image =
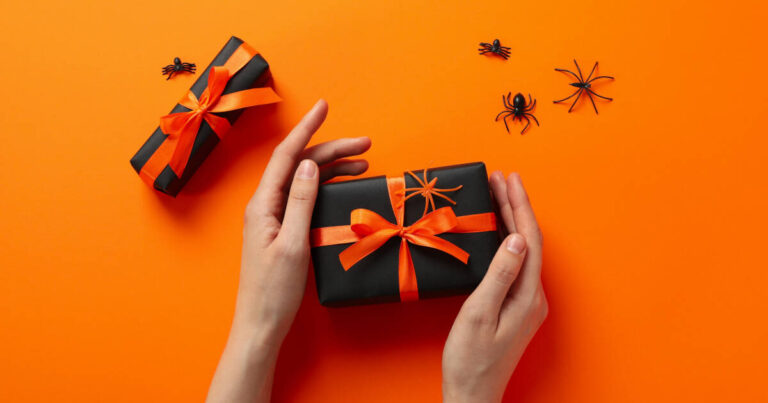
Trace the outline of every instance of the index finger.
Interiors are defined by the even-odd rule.
[[[282,194],[286,189],[296,167],[298,159],[313,135],[324,121],[328,111],[327,101],[320,99],[275,149],[264,171],[258,188],[254,196],[255,199],[263,199],[269,195]]]

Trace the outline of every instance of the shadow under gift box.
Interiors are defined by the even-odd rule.
[[[341,306],[400,301],[398,272],[399,236],[394,236],[379,248],[345,271],[338,255],[352,243],[314,247],[311,252],[320,303],[326,306]],[[500,244],[498,231],[467,233],[446,233],[437,235],[467,252],[470,256],[467,264],[441,251],[408,243],[416,275],[419,299],[470,293],[479,284]],[[386,176],[325,184],[320,187],[311,225],[311,229],[349,225],[351,212],[356,209],[372,210],[391,223],[396,222],[388,191]],[[455,206],[440,197],[434,197],[436,208],[452,207],[456,216],[490,213],[494,211],[490,195],[486,168],[482,161],[427,170],[428,181],[438,177],[435,188],[452,188],[462,185],[461,189],[445,194],[456,202]],[[420,194],[405,201],[404,226],[411,225],[423,216],[425,199]],[[421,187],[417,181],[405,172],[405,188]],[[423,180],[423,170],[412,172]]]
[[[207,122],[203,121],[194,142],[188,163],[180,178],[173,171],[170,166],[166,166],[154,181],[154,188],[172,196],[176,196],[220,140]],[[253,58],[230,79],[224,89],[223,94],[227,94],[247,89],[266,86],[270,83],[271,77],[268,63],[260,54],[256,54]],[[230,57],[244,41],[239,38],[233,36],[189,89],[199,98],[208,85],[208,78],[211,68],[215,66],[223,66]],[[138,174],[144,165],[165,140],[167,136],[159,126],[134,156],[131,160],[131,164]],[[216,115],[226,118],[231,124],[236,121],[244,109],[239,109],[235,111],[216,113]],[[187,112],[191,110],[177,103],[170,113]]]

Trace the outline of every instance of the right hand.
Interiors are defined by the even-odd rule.
[[[491,175],[490,183],[504,224],[510,234],[503,242],[482,281],[464,303],[449,334],[443,353],[443,396],[445,402],[500,402],[509,379],[528,344],[548,314],[548,306],[541,282],[542,246],[542,237],[531,206],[519,176],[512,173],[506,181],[498,170]]]

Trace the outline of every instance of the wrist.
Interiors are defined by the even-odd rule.
[[[233,352],[242,359],[253,364],[265,365],[275,364],[283,338],[278,336],[278,332],[271,326],[266,325],[260,326],[251,326],[235,321],[232,326],[226,346],[225,350]]]
[[[443,403],[490,403],[501,402],[503,395],[503,390],[499,393],[495,393],[487,388],[483,388],[479,390],[465,385],[464,386],[454,385],[444,382],[442,386]]]

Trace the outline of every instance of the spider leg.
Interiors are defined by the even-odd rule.
[[[524,133],[529,126],[530,125],[530,121],[527,116],[523,115],[521,115],[521,118],[524,118],[526,121],[527,122],[525,126],[521,132],[520,131],[521,135],[524,134]]]
[[[486,49],[478,49],[479,52],[480,50],[480,54],[484,54],[490,52],[490,50]]]
[[[498,118],[503,114],[508,112],[509,111],[506,110],[502,111],[498,114],[494,120],[497,121],[498,121]]]
[[[562,69],[555,68],[555,71],[564,72],[570,73],[570,74],[574,76],[574,77],[577,81],[582,82],[579,80],[579,76],[578,76],[570,70]]]
[[[596,68],[598,64],[598,62],[595,62],[595,63],[592,70],[585,81],[585,82],[589,82],[590,79]]]
[[[598,76],[593,78],[586,83],[590,83],[598,79],[600,79],[605,78],[614,80],[614,77],[610,76]]]
[[[531,98],[532,100],[530,93],[528,95],[528,106],[532,105],[532,101]]]
[[[507,51],[511,49],[510,47],[503,46],[499,47],[503,50],[507,50]]]
[[[583,89],[579,89],[577,93],[578,93],[578,95],[572,104],[568,111],[570,113],[578,100],[579,100],[580,96],[583,91]]]
[[[490,43],[480,42],[479,45],[480,46],[487,48],[487,47],[491,47],[492,45]]]
[[[502,95],[502,97],[504,104],[505,108],[510,109],[512,109],[512,105],[509,101],[510,95],[511,97],[511,92],[509,92],[506,98]]]
[[[526,108],[525,107],[524,112],[528,112],[532,111],[535,108],[536,102],[535,98],[532,103]]]
[[[577,62],[575,58],[574,61],[574,62],[577,68],[577,70],[579,74],[579,81],[583,83],[584,82],[583,75]]]
[[[168,76],[166,80],[168,80],[174,75],[175,71],[171,71],[168,75]]]
[[[503,119],[505,126],[506,129],[509,134],[510,132],[506,119],[511,115],[511,114],[512,113],[505,115]],[[513,116],[513,120],[514,122],[514,118]]]
[[[578,93],[578,92],[582,90],[580,89],[576,91],[569,96],[563,99],[559,100],[553,101],[553,103],[559,103],[564,101],[572,97]]]
[[[603,99],[605,99],[611,101],[614,99],[608,97],[602,96],[598,94],[592,90],[591,89],[587,89],[591,94]]]
[[[525,115],[529,116],[534,119],[534,120],[537,125],[537,126],[541,126],[540,125],[537,119],[533,114],[528,113]]]
[[[432,194],[439,197],[440,197],[446,200],[451,203],[451,204],[456,205],[456,202],[452,200],[448,197],[438,192],[436,192]]]
[[[591,102],[596,113],[596,114],[600,114],[599,113],[597,109],[592,96],[591,95],[590,91],[587,90],[586,92]]]

